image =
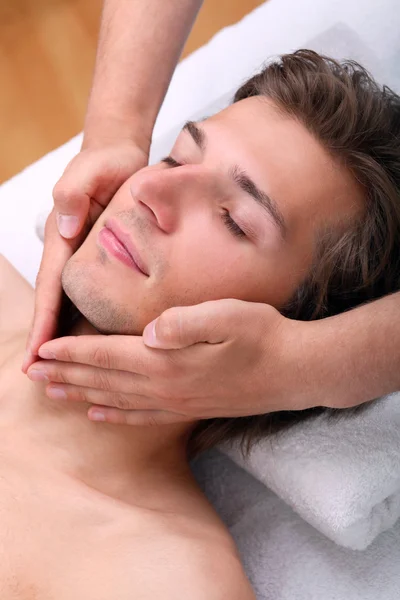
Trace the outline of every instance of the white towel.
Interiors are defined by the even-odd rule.
[[[339,546],[306,522],[273,492],[218,451],[212,450],[201,455],[191,466],[201,487],[229,529],[236,542],[246,571],[258,600],[400,600],[400,520],[391,529],[381,534],[365,551],[357,551]]]
[[[382,532],[392,527],[400,517],[400,392],[387,397],[375,405],[371,405],[365,413],[329,420],[323,414],[308,422],[300,423],[277,437],[264,440],[255,446],[248,459],[244,459],[237,445],[220,447],[222,451],[277,494],[306,521],[339,545],[357,550],[364,550]]]

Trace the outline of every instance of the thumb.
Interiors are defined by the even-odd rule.
[[[146,325],[143,334],[144,343],[150,347],[168,349],[180,349],[198,343],[205,342],[213,344],[220,343],[228,339],[234,327],[232,320],[238,321],[237,316],[242,310],[243,301],[230,299],[221,299],[223,300],[209,301],[191,306],[170,308],[165,311],[156,319]]]
[[[86,222],[88,215],[90,203],[90,196],[83,191],[84,187],[78,177],[72,178],[67,171],[54,187],[53,193],[54,203],[57,214],[57,225],[59,232],[63,237],[68,239],[75,238],[82,230]]]

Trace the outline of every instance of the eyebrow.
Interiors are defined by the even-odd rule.
[[[203,153],[206,148],[206,135],[204,130],[199,127],[192,121],[187,121],[184,125],[182,131],[187,131],[191,136],[196,144]]]
[[[263,207],[278,227],[283,238],[286,238],[287,226],[282,213],[273,199],[268,194],[261,190],[246,172],[238,165],[235,165],[229,169],[229,175],[233,182],[256,201],[259,205]],[[182,131],[188,132],[201,151],[204,152],[207,144],[207,138],[205,132],[197,124],[192,121],[187,121],[183,127]]]

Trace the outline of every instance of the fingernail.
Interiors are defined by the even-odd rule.
[[[79,221],[77,217],[69,215],[65,215],[58,213],[57,216],[57,224],[60,234],[64,237],[69,239],[75,237],[78,230]]]
[[[46,359],[56,359],[56,357],[55,353],[52,352],[45,349],[39,349],[38,354],[41,358]]]
[[[60,400],[65,400],[67,397],[65,391],[60,388],[54,387],[47,389],[47,394],[51,399]]]
[[[157,319],[155,319],[145,327],[144,334],[143,333],[144,340],[146,345],[151,346],[156,346],[158,341],[157,339],[156,332],[155,328]]]
[[[27,376],[33,381],[49,381],[49,379],[46,372],[41,370],[33,369],[29,371],[28,370]]]
[[[95,410],[91,412],[89,418],[93,421],[102,421],[102,422],[106,420],[105,418],[105,414],[103,412],[96,410]]]

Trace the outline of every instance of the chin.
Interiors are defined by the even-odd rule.
[[[141,335],[143,329],[139,332],[135,326],[135,320],[134,315],[130,314],[125,307],[106,295],[107,286],[103,284],[101,274],[96,274],[96,269],[74,260],[74,255],[66,264],[63,270],[61,279],[64,292],[86,320],[102,334]]]

